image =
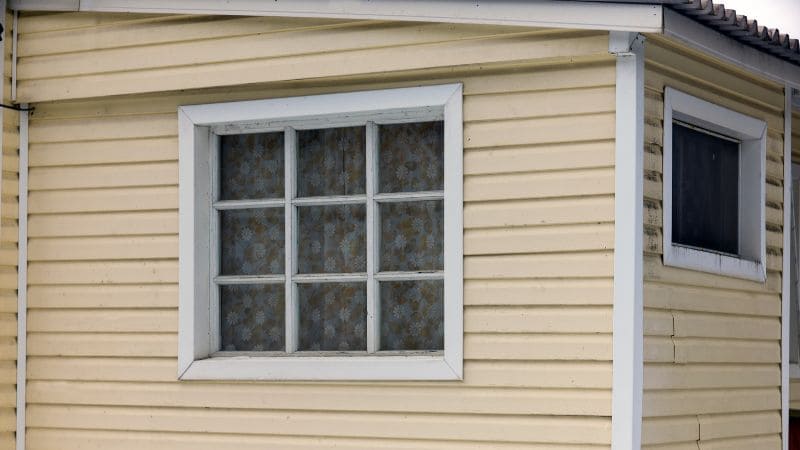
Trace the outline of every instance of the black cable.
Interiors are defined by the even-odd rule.
[[[17,111],[32,111],[36,108],[30,107],[32,108],[23,108],[19,106],[13,105],[8,105],[0,103],[0,107]]]

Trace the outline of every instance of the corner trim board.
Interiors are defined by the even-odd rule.
[[[784,178],[783,191],[783,235],[782,274],[791,273],[791,252],[785,249],[791,249],[791,227],[786,226],[791,220],[791,206],[785,207],[791,205],[792,177],[791,151],[792,147],[792,126],[793,88],[790,84],[785,84],[784,137],[783,174]],[[789,357],[790,335],[791,325],[790,321],[791,311],[791,277],[782,275],[782,297],[781,322],[782,326],[781,347],[781,390],[782,450],[788,450],[788,440],[790,380],[794,367],[790,367]]]
[[[643,381],[643,195],[644,91],[644,36],[612,31],[609,38],[609,52],[616,56],[616,74],[615,227],[614,269],[613,341],[612,422],[612,450],[626,450],[639,449],[641,444]]]
[[[19,187],[18,254],[17,341],[17,378],[16,401],[16,450],[26,450],[26,392],[27,328],[27,240],[28,236],[27,227],[28,199],[28,130],[29,112],[20,112],[19,117]],[[28,104],[22,104],[22,108],[27,108]]]

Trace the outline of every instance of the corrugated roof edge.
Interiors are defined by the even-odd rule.
[[[788,34],[782,33],[777,29],[760,25],[756,19],[750,19],[745,15],[737,14],[736,10],[725,8],[724,4],[720,3],[715,4],[713,0],[578,0],[580,1],[610,3],[660,4],[734,39],[772,55],[800,66],[800,40],[791,38]]]

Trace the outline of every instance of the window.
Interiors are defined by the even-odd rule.
[[[758,281],[767,279],[764,264],[766,255],[765,238],[765,177],[766,125],[764,121],[752,118],[667,87],[665,94],[664,129],[664,264]]]
[[[460,84],[180,107],[180,244],[179,375],[181,379],[349,380],[460,379],[462,375],[462,126]]]

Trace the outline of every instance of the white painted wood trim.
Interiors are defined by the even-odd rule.
[[[616,30],[647,32],[660,32],[662,28],[662,5],[614,4],[600,4],[572,1],[529,0],[524,2],[505,0],[450,1],[446,0],[383,0],[379,1],[357,0],[299,0],[277,1],[249,0],[183,0],[179,2],[167,2],[157,0],[11,0],[11,8],[21,10],[74,11],[197,14],[301,17],[461,23],[583,29]]]
[[[672,266],[761,282],[766,281],[766,228],[765,219],[766,123],[762,120],[751,117],[667,87],[664,94],[663,159],[663,256],[665,265]],[[747,170],[740,170],[739,257],[675,244],[672,239],[672,126],[673,118],[700,127],[740,140],[740,167]]]
[[[422,380],[461,379],[463,375],[463,134],[462,89],[460,83],[438,86],[396,89],[208,105],[179,107],[180,234],[179,379],[387,379],[415,379]],[[216,241],[205,225],[211,219],[202,215],[214,209],[214,195],[208,191],[208,178],[213,177],[209,154],[216,131],[244,130],[252,132],[275,128],[277,122],[286,126],[286,221],[287,242],[294,243],[292,235],[297,230],[295,208],[300,204],[374,203],[374,217],[380,202],[443,199],[445,224],[444,251],[444,272],[374,273],[372,279],[376,292],[378,280],[420,280],[443,279],[445,287],[444,310],[444,352],[421,356],[416,353],[360,357],[341,358],[337,356],[311,358],[302,355],[272,356],[215,356],[214,324],[209,323],[210,297],[209,290],[214,288],[207,259],[215,254],[208,247]],[[296,152],[295,126],[301,129],[313,126],[340,126],[339,116],[346,116],[345,122],[359,125],[434,120],[444,120],[444,190],[409,194],[376,194],[374,188],[364,196],[328,197],[302,201],[294,198],[294,156]],[[287,293],[287,314],[287,351],[295,351],[297,318],[296,283],[347,281],[369,281],[369,274],[296,274],[296,249],[287,245],[287,270],[284,277],[259,277],[261,282],[286,282]],[[218,281],[242,283],[252,280],[246,277],[216,277]],[[371,145],[377,146],[377,136],[371,136]],[[376,339],[370,349],[377,352],[378,343]],[[291,115],[293,122],[285,120],[283,113]],[[223,207],[240,205],[218,202]],[[372,334],[378,334],[377,326],[373,323]],[[373,305],[373,316],[377,316],[377,305]]]
[[[800,86],[800,72],[795,65],[769,54],[768,52],[755,49],[720,33],[674,11],[665,8],[663,12],[664,27],[663,34],[688,46],[726,62],[733,64],[759,76],[765,77],[782,84],[787,82]]]
[[[782,264],[782,298],[781,321],[782,326],[781,345],[781,407],[782,429],[782,450],[788,450],[788,437],[790,390],[790,378],[797,369],[795,364],[790,369],[791,297],[791,276],[786,275],[791,272],[791,226],[787,225],[792,221],[791,198],[793,177],[791,159],[792,137],[792,123],[793,89],[791,85],[785,84],[784,124],[783,187],[783,241]]]
[[[26,370],[27,354],[27,242],[28,238],[27,225],[28,203],[28,130],[29,112],[21,111],[19,115],[19,178],[18,233],[18,253],[17,344],[17,375],[16,398],[16,450],[25,450],[26,444],[26,386],[27,374]],[[27,108],[28,104],[21,104],[22,108]]]
[[[616,95],[615,208],[614,283],[613,327],[612,434],[612,450],[639,449],[641,444],[643,377],[643,186],[644,102],[644,37],[623,33],[611,32],[608,50],[616,55]]]

